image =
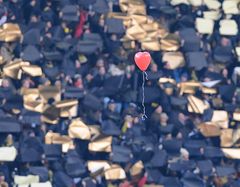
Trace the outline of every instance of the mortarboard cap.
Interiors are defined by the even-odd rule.
[[[62,13],[62,19],[65,21],[73,21],[77,22],[79,19],[79,10],[78,6],[74,5],[66,5],[66,7],[65,5],[61,11]]]
[[[204,4],[209,8],[207,9],[213,10],[217,10],[221,7],[221,3],[219,1],[215,0],[204,0]]]
[[[0,133],[20,133],[21,129],[21,126],[16,119],[9,117],[0,117]]]
[[[34,46],[33,45],[29,45],[25,47],[22,53],[21,58],[24,60],[32,62],[35,62],[41,59],[41,54],[38,49]]]
[[[68,99],[67,98],[71,99],[76,98],[74,99],[79,99],[84,97],[84,95],[83,91],[79,88],[74,87],[70,86],[69,86],[65,87],[65,89],[64,94],[63,92],[64,98]]]
[[[194,174],[191,172],[186,172],[181,180],[184,186],[185,187],[205,187],[205,183],[204,183],[203,179],[202,179],[198,176]]]
[[[31,183],[31,187],[52,187],[52,185],[50,181],[46,181],[48,182],[38,183]],[[18,187],[20,187],[19,185]],[[21,185],[21,187],[22,187],[22,186]]]
[[[9,161],[13,161],[15,160],[17,155],[17,151],[15,147],[11,146],[13,147],[0,147],[0,161],[9,162]]]
[[[221,85],[223,86],[219,86],[219,94],[220,94],[222,99],[227,102],[231,102],[233,97],[235,93],[236,87],[233,85]]]
[[[89,128],[82,120],[78,119],[74,119],[74,121],[73,119],[69,126],[68,133],[71,138],[78,138],[84,140],[90,140],[91,136],[91,133]]]
[[[99,48],[99,44],[97,42],[93,41],[80,40],[77,45],[77,51],[80,53],[86,54],[88,55],[96,52],[96,50],[97,52]]]
[[[184,147],[188,152],[190,156],[201,156],[202,154],[200,150],[200,149],[205,147],[206,145],[205,141],[199,140],[192,140],[191,139],[187,140],[184,144]]]
[[[177,177],[169,177],[161,176],[161,180],[160,183],[163,184],[163,187],[172,187],[181,186],[181,183]],[[151,187],[150,185],[149,187]],[[161,187],[160,185],[159,187]]]
[[[39,85],[38,89],[39,93],[39,94],[41,98],[44,102],[48,102],[49,99],[54,99],[54,101],[60,101],[61,97],[61,88],[57,86],[45,85]]]
[[[162,175],[160,171],[158,169],[146,168],[146,172],[148,173],[147,179],[147,183],[153,183],[158,184],[160,182]]]
[[[58,172],[54,172],[53,177],[54,184],[59,187],[68,187],[73,185],[73,179],[68,176],[67,174],[62,171],[56,171]]]
[[[23,44],[30,45],[39,45],[40,43],[40,30],[36,28],[34,28],[29,30],[25,33],[24,34]]]
[[[89,160],[87,163],[88,170],[89,170],[91,174],[95,174],[100,172],[101,170],[101,172],[105,170],[110,168],[110,163],[109,165],[108,161],[101,160],[93,161]]]
[[[164,140],[163,143],[163,149],[165,149],[166,150],[168,154],[172,155],[176,155],[180,154],[180,150],[182,146],[182,141],[175,139],[171,139],[173,140]]]
[[[100,100],[95,96],[91,94],[87,94],[83,99],[82,103],[85,108],[97,111],[98,110],[102,110],[103,106]],[[94,102],[94,106],[93,104]]]
[[[200,99],[194,96],[190,95],[187,99],[188,99],[188,110],[189,112],[193,112],[198,114],[202,114],[205,112],[203,111],[209,108],[209,105],[205,103]]]
[[[212,137],[219,136],[221,135],[221,131],[219,126],[215,124],[210,122],[205,122],[207,123],[201,123],[198,127],[199,130],[203,136],[208,137]]]
[[[195,30],[192,28],[186,28],[179,31],[180,38],[184,41],[183,48],[184,51],[187,52],[199,51],[200,47],[200,39],[197,35]]]
[[[226,157],[230,159],[240,159],[240,149],[238,148],[223,148],[221,149],[223,153],[225,156]]]
[[[158,88],[150,87],[146,87],[145,90],[145,102],[147,103],[151,103],[158,100],[160,98],[161,94],[161,90]],[[139,94],[138,100],[141,101],[142,99],[142,89],[141,91],[140,89]]]
[[[140,174],[141,174],[141,173],[144,168],[144,166],[142,161],[140,161],[136,162],[130,169],[130,172],[131,176],[136,176]]]
[[[212,115],[211,122],[212,122],[218,125],[219,127],[224,128],[228,128],[228,124],[229,120],[228,113],[226,111],[222,110],[214,110]]]
[[[200,173],[204,176],[211,176],[213,172],[213,164],[211,160],[200,160],[202,161],[198,161],[197,163],[198,169],[199,167]]]
[[[93,4],[92,5],[92,10],[98,13],[102,14],[107,13],[109,12],[109,8],[106,0],[95,0],[97,1]]]
[[[34,147],[28,148],[30,147],[26,148],[28,147],[24,147],[20,148],[20,157],[22,162],[38,162],[42,160],[42,154],[40,150],[37,150],[37,148],[32,148]]]
[[[148,166],[152,168],[158,167],[162,167],[166,165],[167,164],[167,160],[168,156],[166,151],[164,150],[160,150],[158,149],[154,151],[154,154],[150,161],[146,164],[147,168]]]
[[[165,126],[160,126],[160,129],[159,129],[162,134],[167,134],[172,133],[174,129],[174,125],[173,124],[169,124]]]
[[[58,108],[60,112],[60,117],[69,117],[67,118],[75,117],[77,116],[78,104],[78,100],[74,100],[73,99],[69,100],[65,100],[59,101],[54,104],[57,110]]]
[[[230,20],[224,19],[226,20],[221,20],[219,24],[220,24],[220,26],[219,31],[221,35],[233,36],[237,35],[238,31],[238,26],[235,20]]]
[[[112,154],[110,159],[115,163],[125,163],[130,161],[132,156],[132,153],[130,149],[126,147],[117,145],[113,145],[112,148]]]
[[[226,47],[220,46],[216,46],[213,52],[213,54],[214,60],[218,63],[222,63],[224,64],[229,63],[231,62],[232,54],[232,47],[230,46],[224,46]]]
[[[87,1],[83,0],[79,0],[77,1],[79,5],[83,6],[84,8],[88,8],[90,4],[91,5],[93,4],[96,3],[96,0],[89,0]]]
[[[89,151],[96,152],[111,152],[112,150],[112,145],[111,147],[112,142],[112,138],[113,137],[109,136],[104,137],[101,136],[97,137],[91,141],[88,145],[88,147]]]
[[[104,175],[106,180],[119,180],[124,179],[126,178],[126,174],[123,168],[121,168],[121,166],[114,164],[112,165],[110,165],[112,166],[104,171]]]
[[[48,170],[47,168],[42,166],[43,167],[39,166],[33,166],[29,168],[29,172],[30,174],[39,176],[40,182],[47,182],[49,177],[48,176]]]
[[[220,11],[216,11],[212,10],[214,11],[204,11],[203,14],[205,19],[208,19],[216,21],[220,19],[221,15],[221,12]]]
[[[112,18],[108,18],[106,21],[105,25],[107,26],[107,32],[110,33],[121,34],[125,33],[124,25],[123,24],[123,20],[119,19]]]
[[[71,151],[67,153],[67,156],[65,164],[65,170],[67,174],[71,177],[75,178],[80,176],[86,172],[86,167],[85,169],[84,163],[79,157],[77,153],[75,151]]]
[[[62,153],[62,145],[60,144],[45,144],[44,146],[44,150],[47,160],[57,160],[61,157]]]
[[[180,39],[178,35],[174,34],[166,33],[167,32],[163,30],[163,36],[160,41],[161,50],[166,51],[177,51],[180,47]]]
[[[107,121],[103,121],[101,126],[101,130],[103,134],[107,135],[118,136],[121,134],[121,131],[119,127],[111,120],[105,120]]]
[[[221,147],[229,147],[233,146],[234,142],[233,141],[233,137],[234,133],[233,129],[222,129],[221,132],[220,141],[221,139]]]
[[[220,158],[224,156],[223,153],[220,148],[216,147],[214,147],[206,146],[204,149],[204,156],[207,158]]]
[[[216,166],[216,172],[217,176],[222,177],[226,177],[231,175],[236,174],[236,170],[232,167],[228,165],[226,166]]]
[[[197,29],[199,33],[204,34],[211,34],[213,33],[214,25],[214,21],[210,19],[201,18],[197,18],[196,21],[196,29]]]
[[[48,60],[51,61],[59,61],[63,59],[63,57],[61,53],[59,51],[55,50],[56,51],[47,51],[43,52],[44,57]]]
[[[169,168],[171,171],[184,172],[188,170],[191,170],[195,168],[196,166],[195,162],[192,160],[181,160],[179,161],[170,163],[169,166]]]
[[[208,65],[204,52],[189,52],[187,53],[186,54],[186,59],[188,60],[186,60],[188,63],[188,67],[193,68],[196,70],[200,70],[205,67],[207,67],[207,63]]]
[[[29,184],[36,183],[40,182],[39,181],[39,176],[33,175],[29,175],[25,176],[15,175],[14,178],[14,183],[18,185],[25,185],[29,186]]]
[[[238,15],[240,14],[239,5],[239,1],[231,0],[224,0],[222,4],[222,8],[225,14],[234,14]]]
[[[0,41],[7,42],[13,42],[18,40],[22,37],[22,33],[18,24],[10,23],[5,23],[2,26],[1,30],[0,28]]]
[[[41,115],[39,113],[31,111],[23,110],[21,113],[22,117],[21,122],[25,124],[34,124],[32,123],[40,125],[41,123]]]
[[[183,54],[180,52],[167,52],[163,54],[162,61],[166,63],[165,67],[168,69],[176,69],[184,66],[185,64],[185,62]]]

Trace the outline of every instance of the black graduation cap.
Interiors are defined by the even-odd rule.
[[[3,88],[5,87],[0,87],[0,98],[7,99],[13,97],[14,93],[13,91],[14,91],[11,87],[7,87]]]
[[[196,167],[196,163],[192,160],[179,160],[181,161],[174,162],[169,164],[169,168],[171,171],[184,172],[188,170],[191,170],[195,168]]]
[[[148,166],[152,168],[157,167],[161,167],[166,165],[167,164],[167,160],[168,156],[166,151],[165,150],[161,150],[157,149],[154,152],[154,154],[151,160],[146,164],[147,168]]]
[[[204,148],[206,145],[205,141],[203,140],[194,140],[188,139],[190,140],[185,141],[184,145],[184,149],[185,147],[189,153],[190,156],[200,156],[203,154],[200,152],[200,148]]]
[[[101,14],[108,13],[109,11],[109,9],[108,4],[106,0],[95,0],[97,1],[93,4],[92,5],[92,10],[96,12]]]
[[[106,135],[119,136],[121,133],[121,131],[119,127],[111,120],[106,120],[104,121],[103,121],[101,125],[101,129],[102,133]]]
[[[110,33],[121,34],[125,33],[124,25],[123,24],[123,20],[114,18],[107,18],[106,21],[105,25],[107,26],[107,32]]]
[[[160,132],[164,134],[168,134],[173,132],[174,128],[174,125],[173,124],[169,124],[165,126],[160,126]]]
[[[233,113],[236,109],[238,107],[237,104],[226,103],[225,102],[223,107],[225,108],[223,109],[230,113]]]
[[[61,10],[63,14],[62,17],[63,20],[66,21],[76,21],[76,23],[79,19],[79,10],[78,6],[74,5],[69,5],[71,4],[64,6],[62,10]]]
[[[214,147],[208,146],[204,148],[204,156],[207,158],[222,158],[224,155],[220,148],[216,147]]]
[[[186,53],[187,52],[199,51],[200,47],[200,39],[197,35],[195,30],[192,28],[185,28],[181,30],[180,31],[179,33],[181,38],[184,42],[183,49]]]
[[[170,139],[172,140],[164,140],[163,143],[163,148],[166,150],[168,154],[173,155],[178,155],[180,154],[180,150],[182,146],[182,141],[180,140],[174,139]]]
[[[235,93],[236,87],[233,85],[221,85],[223,86],[219,86],[219,94],[220,94],[222,99],[227,102],[232,102],[232,99]]]
[[[197,164],[198,168],[200,169],[200,173],[204,176],[211,176],[213,171],[213,164],[211,160],[200,160],[202,161],[198,161]]]
[[[44,151],[47,159],[50,160],[57,160],[61,157],[62,153],[62,145],[60,144],[45,144],[44,147]]]
[[[66,51],[70,49],[72,47],[76,45],[77,41],[75,38],[67,38],[63,40],[61,40],[55,43],[57,49],[63,50]]]
[[[163,176],[162,175],[160,184],[164,185],[164,187],[178,187],[182,186],[180,180],[176,177],[167,177]]]
[[[29,30],[24,34],[23,44],[32,45],[39,45],[40,43],[40,30],[38,28],[34,28]]]
[[[22,118],[21,121],[22,123],[27,124],[34,124],[32,123],[39,125],[41,124],[41,114],[36,112],[25,110],[24,109],[21,113]]]
[[[88,41],[82,40],[78,42],[77,46],[77,50],[80,54],[81,53],[88,55],[94,53],[99,50],[99,46],[97,42],[93,41]]]
[[[96,3],[96,0],[87,0],[89,1],[83,0],[79,0],[77,1],[79,5],[83,6],[84,8],[88,8],[90,4],[91,5],[93,4]]]
[[[216,167],[216,172],[217,176],[222,177],[231,176],[229,175],[236,174],[236,169],[235,171],[234,167],[228,165],[226,166],[216,166],[215,169]]]
[[[65,34],[63,28],[59,26],[55,26],[57,27],[53,27],[53,34],[52,39],[55,41],[62,41],[65,36]]]
[[[103,93],[101,93],[105,96],[113,96],[119,92],[122,86],[124,76],[120,75],[122,76],[113,76],[106,78],[106,80],[104,82],[103,87],[103,91],[102,89]]]
[[[186,106],[188,102],[187,98],[185,97],[181,97],[171,96],[170,98],[170,102],[174,109],[177,109],[182,111],[186,111]]]
[[[34,62],[35,62],[41,59],[41,55],[39,51],[36,47],[37,46],[29,45],[23,50],[23,52],[21,56],[22,59],[27,61]]]
[[[151,103],[156,101],[160,99],[159,98],[161,97],[161,90],[159,88],[155,87],[145,87],[145,103]],[[139,93],[138,101],[141,102],[142,100],[142,88],[140,88]]]
[[[31,166],[29,169],[29,173],[33,175],[38,175],[40,178],[40,182],[47,182],[49,180],[48,173],[48,169],[46,167],[42,166]]]
[[[164,6],[160,6],[159,9],[164,15],[171,16],[176,16],[177,12],[173,7],[166,5]]]
[[[213,114],[214,110],[210,108],[205,110],[204,111],[202,118],[204,122],[211,121]]]
[[[83,90],[82,90],[79,88],[71,86],[67,86],[66,88],[65,86],[65,90],[63,94],[64,96],[64,98],[74,98],[79,99],[84,97],[84,95]]]
[[[21,162],[37,162],[41,161],[42,157],[42,153],[38,150],[33,147],[20,147],[20,154]]]
[[[158,7],[165,6],[167,4],[166,0],[157,0],[153,1],[151,0],[147,0],[145,1],[147,6],[155,8],[160,8]]]
[[[184,186],[185,187],[205,187],[205,183],[204,183],[203,179],[202,179],[198,176],[194,174],[191,172],[186,172],[181,180]]]
[[[162,175],[160,171],[157,169],[153,169],[147,168],[146,171],[148,173],[147,180],[148,183],[158,183],[156,184],[160,183]]]
[[[60,73],[60,69],[58,65],[53,65],[52,67],[48,66],[45,66],[42,68],[45,75],[49,78],[53,80],[57,79],[56,78]]]
[[[56,61],[61,61],[63,58],[63,56],[59,51],[55,50],[53,51],[44,51],[43,54],[46,59],[51,61],[55,60]]]
[[[54,171],[53,178],[53,184],[54,182],[55,186],[60,187],[69,187],[73,185],[73,179],[68,176],[67,174],[62,171],[56,171],[55,173]]]
[[[112,152],[111,159],[113,162],[120,163],[125,163],[130,161],[132,156],[132,154],[131,149],[128,148],[124,146],[114,145],[112,145]]]
[[[90,109],[93,110],[102,110],[103,106],[101,101],[95,96],[91,94],[87,94],[83,99],[82,103],[84,108]]]
[[[65,170],[68,175],[73,178],[78,177],[86,172],[86,170],[83,160],[80,159],[76,151],[72,150],[68,152],[66,156],[65,166]]]
[[[158,71],[159,72],[149,72],[151,71],[147,72],[148,76],[148,80],[153,80],[151,81],[159,80],[159,78],[163,75],[162,72]]]
[[[224,47],[225,46],[216,46],[214,49],[213,56],[215,61],[219,62],[220,63],[227,63],[225,62],[231,63],[232,53],[232,47],[228,46]]]
[[[17,94],[15,95],[10,96],[12,97],[7,97],[6,102],[3,107],[5,110],[10,110],[15,109],[22,110],[23,108],[23,100],[22,96],[21,96]]]
[[[84,33],[83,38],[84,41],[92,41],[96,42],[96,43],[100,49],[101,48],[103,47],[103,41],[101,36],[97,33]]]
[[[200,70],[205,67],[207,67],[207,63],[208,65],[204,52],[188,52],[187,54],[186,52],[186,57],[188,64],[188,66],[195,69],[196,70]]]
[[[0,133],[20,133],[21,131],[21,127],[19,123],[16,119],[9,117],[0,117]]]

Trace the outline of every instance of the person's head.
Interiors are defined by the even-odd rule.
[[[38,17],[36,15],[32,15],[31,18],[30,22],[35,23],[39,22],[38,21]]]
[[[10,83],[8,79],[3,79],[2,83],[2,87],[6,88],[10,86]]]
[[[106,73],[105,67],[100,67],[99,72],[100,75],[105,75]]]
[[[8,134],[6,138],[6,144],[7,146],[11,146],[13,143],[13,138],[12,134]]]
[[[167,125],[168,119],[168,115],[165,113],[161,113],[159,117],[160,117],[160,121],[161,125]]]
[[[152,72],[157,72],[158,71],[158,67],[157,64],[153,63],[152,62],[151,69]]]
[[[155,113],[158,113],[159,114],[163,112],[162,106],[160,105],[155,109]]]
[[[113,112],[116,110],[116,104],[114,102],[110,101],[108,105],[108,109]]]
[[[78,60],[75,61],[75,66],[76,68],[80,68],[81,66],[81,62]]]
[[[97,60],[96,65],[98,68],[105,66],[104,65],[104,60],[101,58]]]
[[[4,173],[0,172],[0,182],[4,182],[5,180],[5,178]]]

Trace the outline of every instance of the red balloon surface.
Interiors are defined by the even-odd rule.
[[[151,60],[151,55],[147,52],[138,52],[137,54],[136,52],[134,59],[136,64],[141,71],[146,71],[146,70],[150,64]]]

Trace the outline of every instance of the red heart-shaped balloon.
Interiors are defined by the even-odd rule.
[[[136,52],[134,59],[136,64],[141,71],[146,71],[146,70],[148,67],[151,61],[151,55],[147,52],[138,52],[137,54]]]

